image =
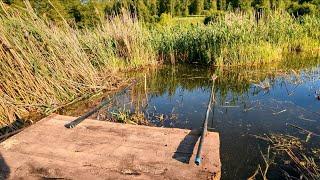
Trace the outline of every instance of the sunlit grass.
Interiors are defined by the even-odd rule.
[[[194,17],[190,16],[191,17],[176,17],[172,19],[173,23],[176,24],[203,24],[203,22],[205,18],[204,16],[198,16]]]
[[[299,19],[295,19],[285,12],[273,12],[269,14],[264,14],[258,23],[253,13],[235,13],[229,12],[207,26],[200,24],[178,24],[159,27],[153,29],[154,39],[153,43],[160,56],[165,60],[169,62],[185,62],[192,63],[196,62],[205,64],[228,65],[240,64],[245,65],[266,63],[283,59],[285,55],[292,53],[308,54],[313,57],[319,56],[320,36],[320,17],[316,16],[306,16]]]
[[[11,8],[6,6],[0,2],[2,12],[0,15],[0,93],[0,126],[9,125],[17,116],[22,117],[27,116],[29,112],[37,111],[43,113],[48,113],[73,101],[82,96],[94,93],[101,90],[108,90],[116,88],[121,82],[116,73],[118,69],[127,69],[139,67],[145,65],[155,64],[155,54],[148,40],[150,39],[148,32],[142,28],[140,24],[130,17],[125,15],[120,17],[116,17],[109,21],[106,20],[102,22],[101,26],[91,29],[80,30],[70,26],[66,23],[57,27],[54,23],[45,21],[37,16],[28,2],[26,3],[27,9],[24,11]]]

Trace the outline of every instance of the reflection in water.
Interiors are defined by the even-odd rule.
[[[95,117],[111,118],[109,114],[119,108],[126,109],[132,112],[138,111],[143,113],[150,122],[158,126],[194,129],[200,128],[204,119],[211,86],[210,78],[213,73],[219,75],[215,85],[216,99],[216,106],[209,122],[208,129],[220,133],[222,169],[222,179],[244,179],[252,175],[258,164],[263,164],[261,152],[267,150],[267,144],[253,137],[254,135],[275,134],[287,134],[298,137],[305,138],[307,137],[298,130],[285,124],[290,123],[320,134],[320,103],[316,97],[320,87],[318,59],[302,59],[295,58],[262,67],[252,67],[248,68],[240,67],[208,69],[194,66],[172,66],[129,75],[141,79],[140,83],[132,89],[130,93],[120,97],[114,102],[113,106],[100,111]],[[319,148],[319,137],[312,137],[308,143],[309,148]],[[279,176],[282,172],[274,171],[270,175]],[[284,163],[279,161],[276,163]]]

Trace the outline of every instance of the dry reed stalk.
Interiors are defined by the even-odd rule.
[[[290,159],[292,163],[290,164],[292,168],[296,171],[300,173],[300,178],[305,179],[319,179],[320,177],[320,168],[316,162],[315,161],[313,157],[309,157],[306,155],[305,142],[302,141],[298,138],[293,136],[285,135],[276,135],[274,134],[269,137],[269,136],[265,135],[265,137],[255,136],[256,137],[260,139],[268,142],[271,144],[271,148],[276,152],[280,153],[284,152]],[[286,175],[290,177],[290,176],[287,172]],[[267,158],[263,157],[264,161]]]
[[[70,27],[66,22],[61,26],[56,25],[52,22],[39,18],[33,10],[29,2],[25,0],[26,6],[25,12],[9,7],[0,2],[0,9],[6,13],[0,14],[0,99],[0,127],[7,125],[14,120],[15,114],[21,117],[27,116],[30,111],[37,111],[41,113],[51,112],[56,109],[76,100],[81,97],[95,93],[101,90],[111,90],[117,88],[122,81],[117,74],[118,69],[126,67],[136,67],[147,64],[155,64],[155,60],[153,51],[146,41],[147,34],[135,21],[125,14],[110,21],[105,21],[103,25],[91,30],[86,29],[82,30]],[[122,52],[120,55],[114,52]],[[125,22],[120,20],[125,18]],[[121,42],[125,43],[121,46]]]

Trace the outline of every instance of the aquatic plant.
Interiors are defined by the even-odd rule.
[[[222,17],[217,18],[212,22],[206,26],[202,24],[192,24],[160,26],[152,29],[153,41],[155,48],[162,59],[168,62],[181,62],[224,65],[259,65],[281,59],[288,54],[294,53],[307,54],[311,56],[318,56],[320,51],[320,34],[319,30],[320,20],[320,16],[306,16],[295,19],[286,12],[277,11],[270,13],[264,13],[258,22],[255,13],[237,13],[231,12],[227,13]]]
[[[144,113],[138,111],[136,112],[130,112],[129,110],[125,109],[119,109],[119,110],[111,112],[112,117],[114,120],[115,121],[121,123],[137,125],[149,125],[149,121],[146,119]]]
[[[320,171],[318,158],[319,152],[319,148],[314,148],[312,149],[308,148],[307,141],[302,140],[297,137],[289,135],[275,134],[270,135],[265,135],[264,137],[256,136],[256,138],[263,140],[267,142],[271,145],[271,149],[275,155],[281,157],[283,162],[282,169],[283,176],[287,179],[320,179]],[[267,169],[259,174],[264,177],[262,179],[266,179],[268,171],[268,167]],[[259,164],[257,172],[250,178],[257,177],[259,168],[261,169]],[[272,163],[266,166],[274,165],[272,166],[281,166],[280,164]],[[268,164],[264,155],[262,155],[265,162]],[[270,153],[270,145],[268,151],[268,158]],[[285,170],[290,170],[290,172],[286,172]]]

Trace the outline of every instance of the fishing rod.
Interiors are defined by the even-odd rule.
[[[78,118],[73,121],[69,122],[70,123],[65,124],[65,127],[71,129],[69,128],[74,128],[79,124],[101,109],[112,101],[118,96],[126,93],[131,87],[137,83],[137,81],[133,81],[133,83],[132,83],[128,86],[122,90],[116,93],[109,99],[103,101],[97,106],[90,111]]]
[[[209,115],[211,110],[211,107],[214,102],[215,97],[214,96],[214,87],[215,81],[217,78],[217,76],[215,75],[213,75],[212,78],[213,83],[211,91],[210,98],[207,108],[206,117],[203,123],[203,128],[198,147],[198,150],[195,159],[195,163],[196,165],[200,165],[201,163],[201,153],[204,141],[205,136],[207,132]]]

